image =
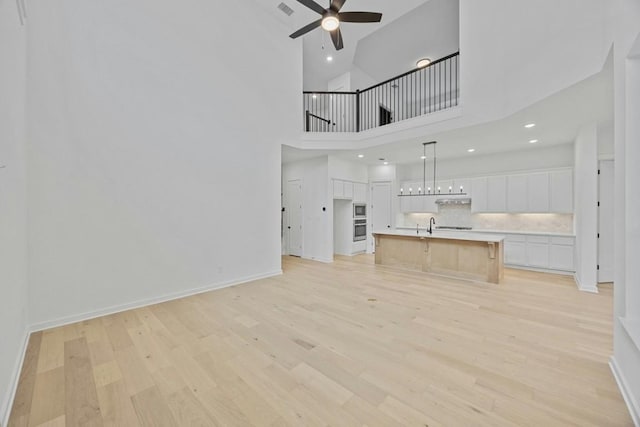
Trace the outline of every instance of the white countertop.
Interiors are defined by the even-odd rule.
[[[374,235],[378,234],[382,235],[397,236],[401,236],[421,238],[446,239],[471,241],[492,242],[499,242],[504,240],[504,236],[492,234],[488,235],[483,233],[477,233],[466,231],[444,231],[436,230],[431,234],[422,229],[417,233],[415,229],[411,230],[407,229],[398,229],[394,230],[372,232]]]
[[[502,234],[509,234],[532,235],[550,236],[561,237],[575,237],[575,234],[571,233],[548,232],[540,231],[509,230],[478,229],[474,229],[470,230],[445,230],[435,229],[440,232],[465,233],[479,233]],[[407,226],[400,226],[395,228],[398,230],[411,230],[415,233],[416,228]],[[421,231],[425,231],[427,228],[421,227],[420,228]]]

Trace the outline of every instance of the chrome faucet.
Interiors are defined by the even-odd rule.
[[[431,217],[429,221],[429,226],[427,230],[429,234],[432,234],[433,230],[432,228],[432,224],[435,225],[435,218],[433,217]]]

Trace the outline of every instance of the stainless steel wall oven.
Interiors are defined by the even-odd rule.
[[[356,218],[366,218],[366,204],[362,203],[354,203],[353,206],[353,217]]]
[[[355,242],[359,241],[366,240],[367,219],[354,219],[353,234],[353,241]]]

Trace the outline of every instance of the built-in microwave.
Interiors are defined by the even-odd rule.
[[[353,217],[356,218],[366,218],[366,204],[362,203],[354,203],[353,206]]]

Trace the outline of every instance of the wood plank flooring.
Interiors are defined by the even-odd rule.
[[[580,293],[570,277],[506,269],[504,284],[499,285],[446,278],[374,265],[371,256],[339,257],[330,265],[284,256],[284,275],[35,333],[31,336],[9,426],[422,426],[632,426],[632,422],[607,364],[612,350],[612,288],[604,286],[599,294]]]

